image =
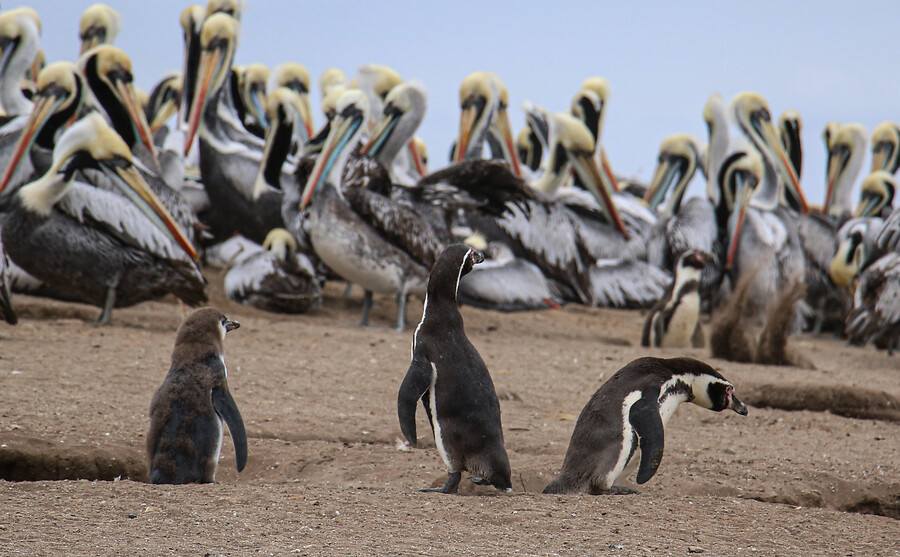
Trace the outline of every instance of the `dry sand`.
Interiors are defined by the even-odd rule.
[[[215,485],[153,486],[146,484],[144,447],[149,401],[167,371],[175,330],[190,309],[165,300],[114,312],[112,327],[95,327],[98,309],[20,296],[14,300],[22,318],[18,327],[0,326],[0,478],[43,481],[0,481],[0,555],[258,555],[598,555],[900,555],[900,360],[870,348],[855,348],[830,338],[799,337],[794,343],[818,369],[735,364],[710,358],[704,349],[649,351],[638,346],[642,317],[639,312],[568,307],[565,311],[507,314],[463,308],[467,332],[490,368],[499,397],[515,492],[506,495],[463,481],[460,496],[419,493],[417,488],[440,484],[445,477],[423,410],[419,410],[420,448],[401,452],[395,394],[408,366],[411,330],[359,329],[360,294],[344,302],[340,285],[329,285],[323,311],[303,317],[268,314],[224,300],[219,271],[208,271],[212,303],[243,325],[225,341],[230,387],[244,418],[249,440],[248,467],[238,475],[231,440],[227,436]],[[549,496],[539,494],[560,467],[577,414],[600,384],[628,361],[646,355],[698,357],[720,369],[752,407],[747,418],[684,404],[668,426],[665,455],[658,473],[633,496]],[[385,297],[372,315],[374,326],[390,327],[395,304]],[[422,305],[414,300],[408,313],[415,323]]]

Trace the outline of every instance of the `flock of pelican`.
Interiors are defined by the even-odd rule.
[[[242,5],[236,0],[209,0],[207,6],[189,6],[179,16],[185,45],[182,72],[164,76],[148,95],[135,87],[130,58],[113,43],[121,28],[120,14],[100,3],[85,10],[79,25],[81,48],[77,61],[46,64],[40,47],[41,19],[34,10],[23,6],[0,14],[0,316],[15,323],[10,295],[18,292],[92,304],[102,308],[100,322],[108,322],[113,309],[172,294],[192,306],[207,300],[201,262],[229,256],[229,247],[241,242],[241,254],[230,259],[224,285],[230,298],[271,311],[302,313],[320,308],[324,281],[341,280],[364,290],[363,325],[368,323],[374,294],[396,295],[398,329],[404,328],[407,295],[423,295],[434,258],[450,243],[465,242],[484,251],[488,259],[460,283],[460,302],[504,311],[556,308],[565,303],[619,307],[648,307],[665,294],[680,256],[690,250],[703,251],[699,291],[706,312],[718,306],[742,280],[750,290],[747,320],[761,320],[767,306],[792,284],[805,282],[807,294],[794,308],[794,329],[838,326],[855,342],[894,350],[900,341],[900,211],[892,213],[900,155],[900,126],[889,121],[877,126],[871,138],[872,166],[854,207],[853,192],[865,154],[867,133],[859,124],[828,124],[823,135],[828,155],[826,198],[821,208],[810,206],[802,190],[801,117],[791,110],[775,121],[763,96],[741,92],[726,106],[721,94],[712,95],[702,110],[710,134],[705,146],[687,134],[664,138],[652,182],[647,186],[616,176],[601,143],[609,86],[603,77],[586,78],[567,111],[551,113],[525,102],[525,129],[514,135],[505,85],[494,73],[474,72],[461,82],[459,127],[448,167],[429,174],[425,144],[414,134],[426,115],[427,93],[420,82],[405,81],[389,67],[367,63],[349,81],[339,69],[327,69],[318,80],[324,123],[316,128],[309,72],[300,64],[234,66]],[[707,178],[705,196],[683,199],[697,170]],[[729,136],[729,121],[737,125],[744,137]]]

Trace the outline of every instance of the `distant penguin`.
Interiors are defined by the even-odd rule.
[[[223,341],[227,332],[239,327],[239,323],[228,319],[216,308],[203,308],[193,312],[178,329],[169,372],[153,399],[150,408],[150,427],[147,438],[147,448],[151,484],[213,483],[222,446],[224,425],[228,425],[235,448],[238,472],[244,469],[247,459],[247,440],[241,415],[229,391],[226,378],[227,372],[224,362]]]
[[[457,244],[448,247],[440,254],[431,271],[428,283],[422,320],[416,328],[412,343],[412,361],[398,393],[398,416],[402,432],[412,447],[417,443],[415,417],[417,402],[421,399],[432,428],[438,451],[448,470],[448,477],[442,487],[422,490],[456,493],[463,469],[470,472],[472,481],[479,484],[490,484],[501,490],[511,491],[510,466],[504,446],[499,403],[488,369],[477,351],[467,338],[457,303],[457,294],[460,278],[485,259],[481,253],[465,245]]]
[[[690,402],[715,411],[730,409],[741,415],[747,415],[748,409],[734,394],[734,386],[706,363],[690,358],[666,359],[646,357],[633,361],[617,372],[594,394],[579,416],[559,476],[544,489],[543,493],[586,493],[597,494],[630,492],[626,489],[614,488],[614,483],[622,475],[630,461],[640,462],[636,480],[639,485],[648,482],[656,472],[663,456],[665,425],[681,403]]]
[[[688,250],[681,254],[675,268],[675,275],[672,285],[668,288],[663,296],[651,309],[646,319],[642,333],[641,346],[650,347],[679,348],[688,347],[702,347],[704,343],[703,332],[699,322],[700,299],[699,294],[700,275],[710,257],[702,250]]]

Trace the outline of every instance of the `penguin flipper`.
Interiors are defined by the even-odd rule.
[[[629,415],[630,422],[638,436],[641,453],[641,460],[636,479],[637,484],[643,484],[654,476],[661,462],[664,446],[664,426],[659,413],[657,397],[645,395],[632,405]]]
[[[217,413],[225,422],[228,426],[236,452],[237,468],[239,472],[243,470],[246,464],[248,455],[248,448],[246,434],[241,415],[233,398],[227,388],[219,387],[212,388],[212,401]]]
[[[415,446],[417,442],[415,415],[418,401],[430,386],[431,378],[431,367],[423,356],[414,355],[406,375],[400,387],[398,394],[398,414],[401,430],[410,445]]]

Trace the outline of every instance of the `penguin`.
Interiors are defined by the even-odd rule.
[[[153,397],[150,408],[150,426],[147,439],[150,484],[213,483],[222,445],[224,424],[228,425],[236,452],[237,468],[239,472],[245,467],[248,453],[246,435],[241,415],[227,385],[227,372],[224,361],[223,344],[226,333],[239,327],[239,322],[227,319],[218,309],[208,307],[197,310],[184,321],[177,331],[170,369],[162,385]]]
[[[448,476],[442,487],[421,490],[456,494],[463,469],[471,474],[470,479],[477,484],[490,484],[499,490],[512,491],[508,456],[504,447],[499,402],[488,370],[480,355],[465,334],[462,317],[457,306],[457,295],[460,279],[485,259],[482,253],[461,243],[443,249],[431,270],[427,286],[423,315],[413,335],[410,366],[398,392],[398,414],[401,430],[411,446],[417,445],[415,416],[418,400],[421,399],[431,426],[438,452],[448,469]]]
[[[630,462],[640,462],[636,479],[639,485],[651,479],[660,465],[663,454],[665,425],[681,403],[690,402],[715,411],[730,409],[745,417],[748,413],[747,406],[736,397],[732,384],[706,363],[690,358],[667,359],[644,357],[633,361],[618,371],[596,391],[579,416],[559,476],[542,491],[547,494],[584,493],[597,494],[634,492],[614,485]]]
[[[705,251],[691,249],[682,253],[676,264],[674,281],[662,297],[651,309],[644,324],[640,346],[649,347],[681,348],[691,346],[701,348],[704,344],[703,332],[698,320],[700,305],[699,287],[701,273],[710,257]]]

